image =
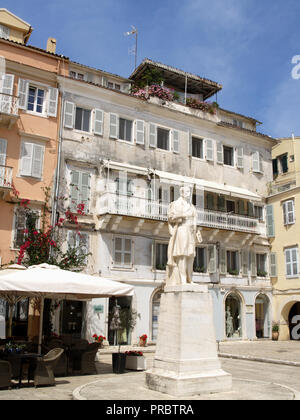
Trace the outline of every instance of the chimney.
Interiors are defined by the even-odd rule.
[[[46,47],[47,52],[55,54],[56,52],[56,39],[54,38],[49,38],[47,42],[47,49]]]

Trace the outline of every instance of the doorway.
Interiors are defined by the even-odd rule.
[[[289,317],[288,319],[289,323],[290,339],[291,340],[296,341],[300,341],[299,333],[300,327],[300,302],[296,302],[292,307],[289,313]],[[299,316],[299,320],[295,318],[293,318],[297,316]],[[296,333],[297,334],[293,334],[293,329]]]
[[[256,297],[255,306],[255,323],[256,335],[257,339],[270,338],[270,330],[269,307],[269,302],[268,298],[264,295],[260,295]]]
[[[241,310],[242,308],[241,301],[238,295],[232,293],[226,298],[225,307],[225,315],[226,337],[229,338],[233,338],[237,339],[242,337],[242,315]]]

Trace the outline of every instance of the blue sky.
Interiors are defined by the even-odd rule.
[[[48,2],[33,0],[2,0],[1,5],[31,24],[34,29],[30,42],[34,46],[45,48],[48,37],[55,37],[57,41],[57,53],[66,55],[72,60],[127,77],[132,73],[134,66],[134,57],[127,52],[134,44],[134,37],[125,37],[124,32],[131,30],[131,25],[135,25],[139,30],[138,63],[146,57],[216,81],[223,85],[223,90],[218,96],[219,103],[224,108],[256,118],[264,124],[258,130],[275,137],[289,136],[293,133],[300,136],[300,80],[292,79],[291,72],[294,65],[290,62],[295,55],[300,55],[300,2],[296,0],[202,0],[75,0],[71,1],[55,0]]]

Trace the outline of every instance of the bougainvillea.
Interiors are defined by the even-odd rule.
[[[203,112],[207,112],[213,115],[216,114],[216,109],[217,111],[218,106],[216,102],[210,103],[212,102],[206,102],[200,101],[196,99],[192,98],[187,98],[186,103],[186,105],[190,107],[191,108],[200,110]]]

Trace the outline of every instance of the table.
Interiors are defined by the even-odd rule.
[[[9,361],[11,363],[15,362],[14,361],[14,360],[20,362],[19,375],[19,379],[17,387],[20,388],[22,387],[23,365],[26,363],[29,363],[29,369],[34,367],[36,364],[37,359],[41,357],[42,356],[41,354],[33,353],[9,353],[11,354],[2,355],[1,359]]]

